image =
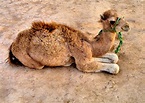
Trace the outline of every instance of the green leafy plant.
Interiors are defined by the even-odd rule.
[[[116,33],[118,34],[119,44],[116,49],[115,52],[116,53],[118,53],[121,49],[122,43],[123,45],[123,40],[122,33],[120,32]]]

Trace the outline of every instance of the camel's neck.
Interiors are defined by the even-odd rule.
[[[103,55],[109,51],[112,47],[114,43],[116,35],[116,33],[115,32],[103,31],[100,35],[98,39],[98,40],[91,42],[92,48],[92,52],[94,57],[102,56]],[[109,28],[105,29],[106,30]]]

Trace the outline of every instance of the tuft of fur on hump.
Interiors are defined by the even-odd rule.
[[[42,21],[35,21],[37,22],[33,22],[32,25],[31,29],[33,29],[35,31],[39,31],[45,29],[49,31],[50,32],[51,32],[57,28],[59,26],[54,22],[50,23],[46,23]]]

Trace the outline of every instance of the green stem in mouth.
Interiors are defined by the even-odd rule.
[[[120,23],[118,22],[122,19],[118,17],[113,28],[112,27],[112,31],[115,31],[116,33],[116,26]]]

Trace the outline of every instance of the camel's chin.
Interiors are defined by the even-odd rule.
[[[130,29],[129,25],[124,25],[126,26],[121,27],[122,30],[127,32],[127,31],[131,30]]]

